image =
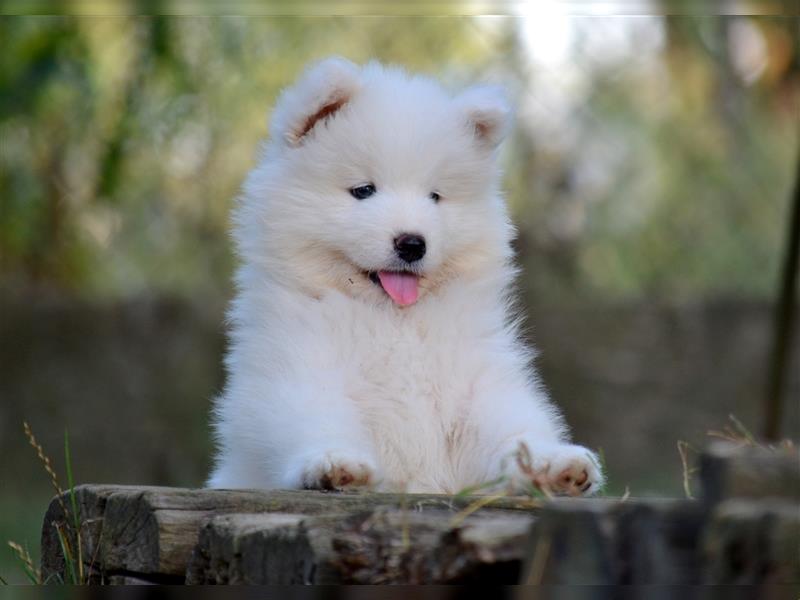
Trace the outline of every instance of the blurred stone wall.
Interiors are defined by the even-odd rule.
[[[219,301],[140,298],[114,304],[90,304],[56,297],[5,295],[0,302],[0,399],[0,455],[3,459],[3,478],[21,493],[33,482],[40,487],[46,480],[22,432],[22,420],[27,420],[60,469],[62,465],[64,429],[69,430],[74,468],[78,481],[193,486],[201,485],[209,468],[211,451],[208,415],[211,399],[223,387],[224,307]],[[649,305],[597,306],[580,309],[531,306],[527,332],[540,349],[539,368],[579,442],[602,450],[609,471],[611,492],[621,493],[627,484],[634,494],[682,495],[681,466],[676,447],[678,439],[703,447],[707,430],[724,427],[731,413],[756,433],[761,423],[760,404],[771,329],[770,306],[763,304],[728,302],[668,308]],[[800,424],[796,399],[800,397],[800,371],[793,367],[785,406],[784,435],[798,438]],[[797,335],[792,359],[797,365]]]

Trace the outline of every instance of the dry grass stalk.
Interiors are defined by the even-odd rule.
[[[24,420],[23,425],[24,432],[30,444],[34,449],[38,457],[50,479],[51,484],[57,496],[60,505],[65,516],[68,514],[66,507],[63,501],[63,490],[58,482],[58,478],[52,466],[50,459],[45,453],[41,444],[38,443],[29,424]]]
[[[724,426],[722,430],[711,430],[707,431],[707,436],[721,439],[738,445],[742,445],[752,447],[761,446],[752,434],[733,414],[729,414],[729,419],[731,424]]]
[[[68,510],[64,500],[65,495],[51,461],[44,451],[43,447],[37,440],[29,424],[24,420],[23,429],[30,445],[34,450],[50,480],[65,521],[64,525],[53,522],[62,549],[67,567],[72,570],[72,583],[85,583],[85,576],[82,559],[81,527],[75,497],[74,486],[72,479],[68,444],[65,433],[65,447],[67,466],[67,472],[70,488],[70,497],[72,501],[72,510]],[[28,553],[18,544],[9,540],[9,545],[18,555],[31,579],[35,575],[37,584],[41,577],[39,571],[35,569]],[[72,541],[77,548],[77,556],[73,555]],[[77,562],[77,570],[74,569]],[[68,535],[71,531],[72,536]]]
[[[469,515],[499,499],[506,497],[508,495],[505,491],[497,494],[484,496],[471,503],[458,513],[451,519],[450,526],[453,527],[458,527]]]
[[[628,486],[626,486],[623,494],[620,499],[620,502],[624,502],[628,500],[629,499],[631,494]]]
[[[550,537],[543,537],[538,540],[535,547],[530,570],[525,585],[538,585],[542,583],[546,566],[550,552]]]
[[[534,470],[532,457],[529,448],[524,442],[520,442],[518,449],[515,455],[515,459],[520,470],[532,483],[532,484],[548,498],[552,498],[553,495],[547,482],[541,475]],[[546,468],[541,470],[546,473]]]
[[[19,544],[10,540],[7,543],[17,557],[23,564],[24,569],[33,583],[41,583],[41,575],[39,570],[35,566],[29,552]]]
[[[689,499],[695,499],[691,491],[691,478],[697,470],[695,467],[691,467],[689,463],[689,451],[692,450],[691,445],[684,441],[680,440],[677,443],[678,451],[682,462],[683,478],[683,486],[685,495]]]

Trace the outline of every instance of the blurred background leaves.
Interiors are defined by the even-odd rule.
[[[552,1],[532,12],[517,2],[514,16],[104,16],[0,16],[0,279],[0,539],[25,540],[35,551],[40,518],[48,501],[47,482],[26,446],[20,423],[27,418],[58,464],[63,430],[69,428],[76,476],[82,481],[200,486],[209,467],[210,447],[207,419],[210,400],[223,384],[224,314],[235,264],[228,235],[228,212],[245,174],[255,163],[270,109],[279,91],[311,60],[338,53],[360,63],[375,58],[435,76],[454,89],[479,80],[506,85],[517,105],[517,129],[504,151],[505,189],[519,231],[520,283],[531,336],[542,352],[539,368],[580,441],[604,450],[614,493],[629,485],[633,494],[680,494],[677,439],[701,445],[707,429],[719,427],[731,412],[758,431],[770,340],[770,311],[777,289],[792,185],[797,174],[800,65],[797,18],[782,16],[662,16],[662,2],[642,15],[593,17],[572,14]],[[783,435],[799,436],[800,373],[791,370]]]
[[[220,17],[5,17],[0,23],[4,49],[0,64],[2,156],[2,269],[24,280],[44,281],[82,295],[116,297],[153,289],[179,293],[224,282],[231,268],[225,218],[242,176],[253,163],[256,144],[264,135],[267,109],[277,93],[309,61],[334,52],[362,62],[373,56],[436,75],[454,86],[475,79],[499,80],[517,89],[520,118],[519,134],[509,149],[509,200],[524,225],[521,238],[539,258],[535,276],[546,290],[578,287],[617,298],[657,293],[693,297],[729,293],[764,297],[774,293],[776,271],[763,266],[778,253],[782,237],[776,234],[790,194],[796,138],[797,42],[792,19],[707,17],[540,17],[529,15],[515,18],[369,17],[362,18]]]

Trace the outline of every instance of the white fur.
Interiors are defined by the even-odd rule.
[[[529,447],[538,482],[557,492],[578,493],[574,486],[559,486],[560,478],[585,471],[595,492],[603,481],[593,453],[568,443],[565,424],[547,398],[530,364],[533,354],[520,343],[508,295],[515,274],[510,246],[513,232],[498,186],[496,149],[510,126],[510,108],[497,89],[476,87],[453,97],[432,81],[372,62],[362,68],[337,57],[317,64],[279,98],[271,123],[271,138],[262,161],[248,177],[235,214],[235,237],[242,264],[235,276],[238,292],[230,310],[231,327],[227,385],[214,410],[219,453],[208,486],[225,488],[338,487],[347,483],[414,492],[453,492],[507,475],[513,483],[532,478],[513,459],[521,441]],[[393,238],[404,231],[424,235],[428,251],[419,265],[420,295],[418,303],[401,309],[364,273],[394,266]],[[378,193],[364,201],[353,199],[349,187],[374,182]],[[314,122],[314,116],[329,104],[334,109]],[[434,190],[442,196],[437,204],[428,195]]]

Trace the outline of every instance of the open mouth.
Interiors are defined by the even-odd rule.
[[[380,271],[370,271],[366,273],[367,277],[375,284],[381,287],[386,294],[399,306],[408,306],[413,305],[417,301],[419,293],[419,275],[406,271],[392,271],[382,270]]]

